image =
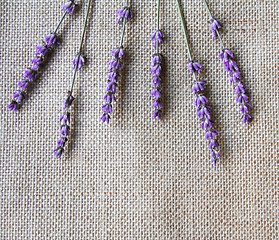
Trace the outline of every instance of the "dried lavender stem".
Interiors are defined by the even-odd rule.
[[[203,0],[205,6],[207,11],[210,16],[211,20],[213,18],[212,14],[206,1],[207,0]],[[217,28],[216,31],[216,32],[219,39],[223,48],[224,48],[224,44],[219,32]]]
[[[179,0],[176,0],[180,15],[180,17],[182,25],[185,38],[187,47],[187,49],[190,60],[192,60],[192,55],[191,53],[189,41],[187,31],[186,25],[184,20],[183,19],[183,15],[181,5]]]
[[[212,159],[216,167],[217,158],[220,158],[220,155],[218,151],[219,145],[216,138],[219,132],[212,127],[214,122],[211,117],[211,108],[208,104],[208,99],[204,96],[203,91],[206,87],[205,86],[205,81],[198,80],[199,76],[198,74],[201,70],[202,65],[198,63],[193,61],[191,52],[190,48],[189,39],[185,22],[183,16],[181,5],[179,0],[176,0],[184,33],[186,41],[186,44],[190,61],[188,64],[188,68],[193,75],[195,81],[192,87],[192,91],[194,92],[195,98],[195,103],[197,114],[201,121],[201,127],[206,133],[206,139],[209,140],[209,147],[212,152]]]
[[[66,16],[68,12],[66,11],[65,11],[61,19],[56,28],[54,32],[55,35],[58,30],[61,24]]]
[[[224,62],[226,70],[229,74],[231,78],[230,79],[231,83],[234,83],[235,91],[237,96],[236,98],[236,102],[240,104],[240,109],[242,113],[243,122],[245,123],[249,123],[251,118],[251,115],[249,115],[249,110],[252,106],[252,105],[248,103],[248,97],[246,94],[247,88],[245,88],[241,81],[241,75],[238,67],[237,64],[234,59],[235,57],[233,53],[228,49],[225,48],[223,41],[220,35],[219,30],[221,27],[220,23],[212,16],[211,12],[207,3],[206,0],[203,0],[205,6],[208,13],[210,17],[211,29],[213,33],[213,38],[216,38],[217,36],[221,43],[222,47],[222,51],[219,55],[219,56]]]
[[[124,17],[123,24],[123,28],[120,42],[120,46],[118,47],[122,47],[123,42],[125,33],[126,23],[127,19],[125,18]]]
[[[29,87],[28,86],[35,80],[39,73],[39,71],[43,65],[44,64],[45,64],[51,50],[53,49],[54,45],[59,44],[59,41],[56,33],[61,25],[67,14],[71,15],[74,11],[76,5],[73,0],[72,1],[68,1],[62,8],[64,12],[64,13],[57,26],[54,32],[46,36],[45,41],[41,47],[41,45],[36,47],[37,48],[36,57],[30,62],[33,66],[24,71],[26,72],[25,73],[22,80],[18,83],[19,88],[14,94],[13,99],[11,103],[8,107],[9,110],[17,111],[26,99],[26,97],[27,91]]]
[[[86,27],[89,13],[90,9],[91,3],[92,0],[89,0],[88,3],[87,10],[84,22],[83,30],[78,53],[78,57],[77,62],[79,62],[79,60],[83,44],[84,40],[85,32]],[[72,82],[71,86],[70,95],[72,95],[75,79],[78,68],[78,64],[75,65],[75,66]]]
[[[160,0],[158,0],[157,3],[157,28],[159,31],[160,28],[160,24],[159,26],[160,22]],[[157,55],[159,52],[159,46],[158,39],[155,41],[157,41],[156,48]]]

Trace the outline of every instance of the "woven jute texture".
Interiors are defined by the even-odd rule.
[[[116,24],[117,10],[124,6],[125,1],[97,1],[92,3],[83,51],[87,64],[78,72],[74,93],[76,99],[70,111],[72,116],[70,140],[62,159],[56,159],[52,152],[59,137],[59,119],[72,76],[72,60],[78,50],[86,8],[86,1],[82,1],[75,15],[66,18],[58,32],[61,42],[29,93],[28,99],[19,112],[10,112],[7,108],[19,81],[34,56],[37,47],[48,33],[54,30],[63,13],[61,7],[65,1],[29,1],[1,0],[0,87],[0,127],[0,209],[1,239],[278,239],[278,142],[278,83],[279,36],[278,1],[268,0],[255,1],[249,0],[210,0],[209,5],[215,17],[223,23],[222,33],[224,44],[234,52],[253,107],[251,124],[245,125],[241,122],[239,109],[235,101],[235,94],[227,73],[218,55],[221,49],[220,43],[213,39],[208,22],[208,15],[201,0],[181,0],[182,6],[189,33],[194,59],[203,65],[203,78],[207,83],[206,95],[213,109],[213,116],[220,134],[219,141],[222,158],[214,168],[204,133],[197,118],[191,86],[193,79],[187,68],[188,56],[175,1],[161,1],[161,28],[166,37],[160,51],[164,56],[163,95],[163,121],[153,121],[152,91],[151,58],[153,51],[150,37],[156,26],[156,0],[131,1],[134,18],[127,25],[124,46],[126,54],[124,67],[117,91],[117,102],[109,125],[103,124],[100,120],[108,70],[108,63],[112,58],[110,51],[119,45],[121,34],[121,25]]]

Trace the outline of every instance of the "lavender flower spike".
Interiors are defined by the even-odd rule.
[[[248,97],[246,93],[248,89],[244,87],[243,83],[241,81],[241,74],[236,62],[235,61],[235,55],[228,49],[224,47],[224,44],[219,32],[219,30],[221,27],[220,23],[212,16],[211,12],[207,3],[206,0],[203,0],[208,13],[211,19],[210,21],[211,23],[211,29],[213,33],[213,37],[216,38],[216,34],[217,35],[221,43],[221,45],[223,49],[219,56],[224,62],[225,68],[228,73],[229,73],[230,77],[230,82],[234,84],[234,87],[236,95],[236,102],[240,105],[240,109],[242,116],[243,122],[248,124],[251,120],[251,116],[249,113],[249,111],[252,106],[252,105],[248,103]]]
[[[15,92],[12,102],[8,107],[9,110],[13,111],[17,111],[26,99],[28,88],[31,84],[37,77],[42,67],[47,61],[49,54],[56,44],[60,44],[56,33],[57,32],[67,13],[71,14],[75,5],[74,1],[70,1],[64,5],[63,9],[65,12],[57,26],[54,32],[50,34],[45,37],[45,42],[43,42],[43,44],[36,47],[37,51],[36,51],[34,59],[31,62],[32,66],[26,70],[25,71],[23,77],[23,79],[19,81],[18,85],[19,89]],[[22,94],[18,95],[19,91]]]
[[[192,56],[185,22],[183,18],[182,9],[179,0],[175,0],[177,1],[178,8],[183,29],[186,41],[187,50],[190,60],[188,64],[189,71],[193,74],[194,82],[192,86],[192,90],[194,94],[195,100],[195,107],[197,111],[197,115],[201,122],[201,127],[206,133],[206,138],[209,143],[209,148],[211,152],[212,159],[215,166],[217,161],[221,157],[218,151],[219,147],[217,140],[217,136],[219,132],[213,128],[214,121],[212,120],[211,113],[211,108],[208,104],[208,99],[204,95],[203,91],[206,87],[205,86],[205,81],[199,80],[200,76],[199,74],[201,70],[202,65],[197,62],[194,62]]]
[[[117,12],[119,15],[119,19],[118,17],[117,23],[120,23],[121,20],[123,20],[123,27],[122,34],[120,42],[119,47],[115,48],[111,53],[114,58],[110,63],[109,61],[109,69],[108,80],[107,84],[106,93],[104,97],[105,103],[102,107],[103,114],[100,118],[102,122],[106,122],[108,125],[110,120],[112,112],[113,112],[112,103],[116,101],[116,97],[115,97],[117,84],[121,69],[123,69],[122,59],[126,56],[125,55],[123,48],[123,42],[125,33],[126,21],[132,18],[132,13],[129,6],[127,0],[127,6],[126,6]]]
[[[133,16],[132,12],[131,11],[129,6],[125,6],[125,7],[117,11],[117,13],[119,16],[118,20],[117,21],[118,25],[121,21],[121,20],[125,19],[126,20],[130,20]]]
[[[151,37],[151,40],[154,41],[153,46],[156,50],[156,54],[153,54],[152,61],[151,72],[154,76],[153,77],[153,86],[154,88],[151,94],[151,95],[154,99],[154,101],[153,105],[154,109],[153,118],[156,119],[156,118],[161,119],[161,113],[163,105],[161,100],[162,96],[162,92],[161,88],[162,84],[161,75],[163,64],[163,57],[160,52],[159,49],[160,45],[163,41],[164,35],[160,29],[160,0],[158,0],[157,5],[157,23],[156,28],[157,28],[154,32]]]
[[[219,31],[217,30],[221,28],[221,27],[220,23],[215,19],[213,18],[212,17],[210,21],[211,25],[211,29],[213,34],[213,38],[216,38],[216,31]]]
[[[60,158],[65,150],[66,142],[68,141],[70,133],[70,114],[69,110],[72,105],[74,98],[72,94],[77,71],[81,69],[84,64],[85,60],[84,59],[81,55],[81,52],[84,40],[86,26],[90,8],[91,2],[91,0],[88,0],[87,12],[86,13],[83,30],[82,36],[81,38],[79,50],[73,61],[74,68],[73,66],[74,71],[71,85],[71,89],[68,93],[66,98],[65,99],[63,107],[63,112],[60,118],[61,127],[60,128],[60,138],[57,142],[57,148],[53,151],[56,157]],[[67,6],[69,8],[71,7],[70,1]],[[70,9],[66,9],[64,10],[67,12],[72,10]],[[71,3],[74,4],[73,0]],[[66,8],[64,5],[63,9]]]
[[[68,2],[61,8],[69,14],[72,15],[74,12],[76,5],[74,1],[75,0],[72,0]]]

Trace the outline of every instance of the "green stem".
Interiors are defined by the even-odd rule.
[[[124,17],[123,23],[123,27],[122,34],[120,42],[120,46],[118,47],[121,47],[123,43],[125,32],[126,23],[127,19],[125,18]]]
[[[71,88],[70,93],[72,94],[74,84],[76,75],[78,68],[79,59],[80,57],[83,44],[84,40],[85,32],[86,27],[89,13],[90,9],[91,3],[92,0],[88,0],[88,3],[87,10],[84,22],[83,30],[81,39],[80,44],[78,55],[77,63],[75,67],[73,76]]]
[[[190,61],[192,60],[192,56],[190,48],[189,40],[187,32],[187,30],[185,22],[183,18],[183,15],[181,5],[179,0],[176,0],[178,8],[180,15],[180,17],[182,25],[185,38],[186,42],[187,49],[190,60]]]
[[[213,17],[210,10],[208,5],[206,1],[207,0],[203,0],[205,6],[207,10],[207,11],[211,18],[213,18]]]
[[[160,27],[159,23],[160,25],[160,0],[158,0],[157,3],[157,29],[158,31]],[[156,52],[159,53],[159,47],[158,38],[156,41]]]
[[[84,22],[83,31],[81,39],[81,41],[79,49],[79,54],[81,51],[84,39],[86,26],[87,24],[88,17],[90,9],[91,3],[92,0],[89,0],[88,3],[87,10]]]
[[[65,11],[61,19],[56,28],[54,32],[55,35],[58,30],[66,15],[67,15],[67,11]]]

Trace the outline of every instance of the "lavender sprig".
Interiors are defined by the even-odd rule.
[[[159,23],[160,17],[160,0],[158,0],[157,5],[157,28],[154,32],[151,37],[151,40],[154,41],[153,47],[156,49],[156,53],[153,55],[152,59],[152,63],[151,72],[154,76],[153,77],[153,86],[154,88],[151,94],[154,99],[154,105],[153,105],[155,110],[153,116],[154,120],[156,118],[160,119],[161,117],[162,101],[161,103],[162,92],[161,88],[162,84],[160,76],[161,74],[162,69],[163,57],[159,51],[159,46],[162,42],[165,35],[161,32]]]
[[[59,158],[61,157],[64,151],[67,140],[68,142],[68,138],[70,131],[70,114],[69,110],[74,100],[74,98],[72,94],[77,71],[81,69],[85,62],[84,58],[82,57],[81,52],[84,40],[85,32],[86,27],[90,8],[91,2],[91,0],[88,0],[87,12],[85,17],[82,35],[78,52],[78,54],[74,57],[73,62],[73,69],[74,71],[70,91],[68,91],[68,93],[64,103],[62,116],[60,118],[61,127],[60,128],[60,138],[57,143],[57,148],[53,151],[56,157]],[[68,11],[72,11],[70,7]]]
[[[202,67],[202,65],[198,63],[193,60],[190,48],[189,39],[187,33],[186,25],[183,17],[181,5],[179,0],[176,0],[177,3],[183,30],[186,42],[187,49],[190,60],[188,66],[189,71],[193,74],[194,82],[192,88],[193,93],[194,91],[195,99],[195,105],[197,112],[197,114],[201,121],[201,127],[206,133],[206,138],[209,142],[209,147],[211,151],[212,159],[215,166],[217,161],[220,157],[218,150],[219,146],[217,139],[217,135],[220,133],[212,127],[215,122],[211,119],[211,108],[208,104],[208,99],[204,95],[203,91],[205,90],[205,81],[199,80],[200,76],[200,72]]]
[[[42,45],[37,46],[37,52],[35,53],[36,57],[31,61],[32,66],[26,70],[23,76],[23,80],[19,81],[18,85],[19,89],[14,93],[12,102],[9,104],[8,109],[12,111],[17,111],[26,99],[28,87],[29,87],[37,77],[41,68],[46,62],[48,56],[51,51],[55,46],[55,45],[59,45],[59,41],[57,36],[57,32],[66,15],[68,14],[72,14],[76,5],[73,1],[68,1],[63,7],[63,11],[65,11],[54,32],[49,34],[45,37],[45,41],[43,41]]]
[[[121,59],[125,56],[123,48],[123,42],[125,33],[126,23],[127,21],[131,19],[133,15],[132,14],[131,9],[130,11],[129,1],[127,0],[126,5],[125,7],[121,9],[117,12],[119,16],[117,23],[123,22],[123,26],[121,39],[120,42],[119,47],[114,49],[111,53],[114,58],[110,63],[109,61],[109,68],[108,81],[106,91],[106,93],[104,97],[105,103],[102,107],[103,113],[102,117],[100,118],[102,122],[107,122],[109,125],[110,115],[113,111],[112,106],[112,102],[115,102],[116,100],[115,96],[116,92],[117,83],[120,75],[120,70],[123,69],[123,65]]]
[[[223,62],[224,61],[226,72],[227,70],[230,76],[230,83],[234,83],[234,87],[236,95],[237,95],[236,100],[237,103],[239,103],[243,121],[245,123],[249,123],[251,120],[251,115],[249,114],[249,110],[252,106],[252,105],[248,103],[248,97],[246,93],[248,89],[244,87],[243,83],[241,81],[241,74],[237,65],[237,64],[234,59],[235,59],[235,55],[228,49],[224,47],[224,44],[220,35],[219,30],[221,26],[220,22],[214,18],[213,17],[210,10],[206,0],[203,0],[208,13],[210,17],[211,29],[213,33],[213,38],[214,38],[218,37],[221,43],[222,49],[221,54],[220,52],[219,56]]]

